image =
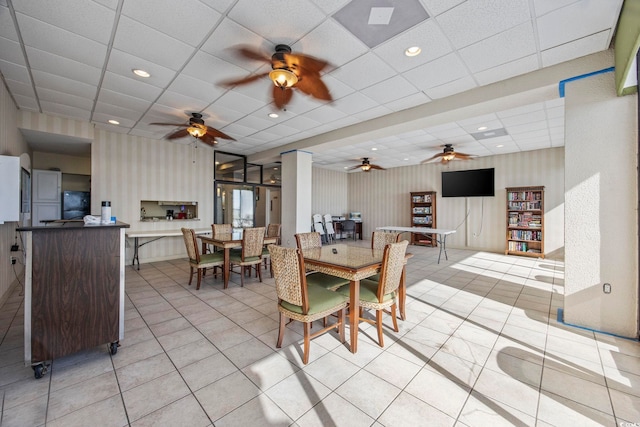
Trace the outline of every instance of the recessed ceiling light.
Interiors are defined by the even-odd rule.
[[[479,131],[487,130],[489,128],[486,126],[481,126],[476,129]]]
[[[500,144],[495,147],[500,148],[504,147],[504,145],[502,144]]]
[[[147,71],[140,69],[132,69],[133,73],[140,77],[146,78],[150,77],[150,73],[147,72]]]
[[[267,115],[271,118],[277,118],[280,116],[276,113],[270,113]]]
[[[375,151],[379,150],[378,149],[374,147],[370,150]]]
[[[119,125],[120,123],[120,122],[116,120],[111,119],[107,121],[109,122],[108,123],[115,125]]]
[[[348,169],[349,167],[348,166],[344,166],[344,169]]]
[[[409,57],[411,57],[419,55],[421,52],[421,48],[417,46],[413,46],[408,48],[405,50],[405,55]]]
[[[408,158],[404,158],[404,161],[408,161],[410,159]]]

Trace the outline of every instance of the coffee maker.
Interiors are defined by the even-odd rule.
[[[167,210],[166,211],[166,219],[170,221],[171,220],[173,219],[174,211],[169,209]]]

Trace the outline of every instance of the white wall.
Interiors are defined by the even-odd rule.
[[[313,196],[312,201],[312,214],[322,214],[340,215],[348,213],[349,204],[348,201],[348,174],[344,172],[333,171],[316,167],[313,167],[312,174],[312,192]]]
[[[11,252],[10,247],[14,244],[16,235],[17,222],[7,222],[0,225],[0,305],[1,307],[8,295],[8,291],[14,286],[18,285],[16,274],[19,276],[24,269],[22,252]],[[4,84],[0,83],[0,155],[13,156],[20,156],[25,152],[31,157],[32,153],[30,152],[24,139],[17,126],[17,119],[18,111],[13,101],[9,95]],[[9,256],[17,256],[18,262],[13,268],[9,262]],[[23,249],[22,243],[18,240],[21,249]]]
[[[638,293],[637,163],[637,94],[616,98],[614,86],[614,73],[605,73],[566,84],[565,109],[566,155],[571,161],[566,164],[565,196],[566,224],[565,238],[566,246],[565,303],[564,313],[566,322],[630,337],[637,337]],[[604,282],[612,284],[612,293],[603,294]]]
[[[437,191],[437,228],[458,229],[446,242],[452,248],[478,249],[496,252],[504,252],[505,246],[507,216],[506,211],[506,187],[521,186],[545,186],[545,252],[551,256],[562,256],[564,241],[564,151],[561,147],[503,155],[483,157],[469,161],[453,161],[444,166],[440,163],[393,168],[383,171],[348,173],[348,211],[360,211],[363,217],[363,234],[369,237],[376,227],[392,225],[411,226],[410,201],[410,191]],[[447,171],[482,168],[495,168],[495,197],[471,198],[441,198],[441,171]]]

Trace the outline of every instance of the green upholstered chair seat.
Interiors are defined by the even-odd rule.
[[[348,285],[350,283],[348,279],[344,279],[339,277],[323,273],[317,272],[313,272],[306,275],[306,280],[308,284],[313,284],[314,286],[318,286],[328,290],[334,291],[343,286]]]
[[[230,254],[230,261],[233,263],[237,264],[241,264],[243,263],[242,259],[242,255],[241,252],[236,253],[232,252]],[[245,257],[244,262],[245,263],[252,263],[261,262],[261,257],[257,256],[253,256],[255,257]]]
[[[221,263],[224,261],[223,254],[221,253],[209,253],[205,254],[200,255],[200,263],[203,264],[217,263]],[[194,262],[194,260],[191,261]]]
[[[312,316],[317,313],[323,313],[339,304],[347,301],[348,297],[336,292],[330,291],[322,287],[308,284],[307,288],[309,305],[307,316]],[[287,310],[295,313],[302,314],[302,307],[291,304],[285,301],[281,301],[280,305]]]
[[[379,303],[377,296],[377,292],[379,284],[375,281],[368,279],[364,279],[360,281],[360,289],[359,298],[361,302],[366,302],[375,304]],[[395,296],[395,292],[384,295],[382,304],[392,301]],[[349,288],[341,288],[337,292],[349,296]]]

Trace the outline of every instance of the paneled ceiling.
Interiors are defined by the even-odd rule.
[[[19,109],[92,122],[98,128],[160,140],[176,129],[149,124],[155,122],[186,123],[190,112],[203,112],[206,123],[237,139],[231,142],[220,140],[217,149],[249,156],[391,114],[607,49],[610,45],[623,0],[158,0],[0,0],[0,73]],[[442,151],[442,144],[451,143],[461,152],[481,156],[564,146],[563,101],[559,99],[535,102],[419,129],[414,128],[345,145],[311,148],[316,165],[337,170],[356,164],[363,156],[386,168],[415,164]],[[294,51],[326,60],[330,63],[321,76],[333,98],[332,102],[319,101],[296,90],[285,112],[277,109],[271,100],[271,82],[265,77],[245,85],[228,88],[219,83],[268,71],[267,64],[235,55],[234,47],[246,44],[271,55],[276,44],[289,44]],[[60,142],[33,132],[24,134],[34,149],[55,152]],[[71,154],[87,144],[63,144],[62,151]],[[419,56],[407,57],[403,52],[412,45],[423,49]],[[132,69],[144,69],[152,75],[147,79],[133,75]],[[495,134],[478,137],[480,126]],[[174,141],[180,144],[193,143],[191,136]],[[117,120],[119,125],[108,124],[108,120]]]

